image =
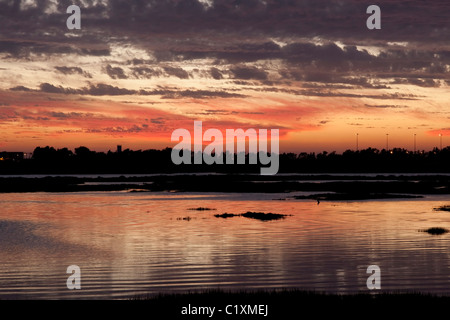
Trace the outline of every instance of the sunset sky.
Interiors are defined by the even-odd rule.
[[[296,0],[135,0],[85,0],[81,1],[31,0],[0,0],[0,150],[30,152],[37,146],[68,147],[72,149],[81,145],[97,151],[115,150],[119,143],[125,148],[142,149],[173,147],[176,143],[170,140],[171,133],[178,128],[193,130],[193,121],[203,121],[203,128],[234,129],[280,129],[280,150],[285,152],[342,151],[355,148],[357,132],[360,148],[385,148],[388,133],[390,147],[413,148],[415,133],[418,149],[428,150],[439,146],[441,133],[444,147],[450,144],[450,2],[446,0],[424,1]],[[66,9],[71,3],[81,7],[81,30],[68,30]],[[366,7],[376,3],[381,9],[381,30],[368,30]]]

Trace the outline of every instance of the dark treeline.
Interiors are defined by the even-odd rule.
[[[113,173],[117,174],[148,173],[202,172],[235,173],[252,173],[259,174],[261,164],[248,164],[248,154],[244,165],[218,164],[209,165],[205,164],[177,165],[173,164],[171,158],[171,148],[160,150],[131,150],[127,149],[120,152],[94,152],[85,147],[77,148],[73,151],[66,148],[58,149],[48,147],[36,147],[30,159],[6,159],[0,158],[0,174],[40,174]],[[450,172],[450,146],[440,150],[436,148],[430,151],[424,151],[412,152],[405,149],[380,150],[371,148],[357,151],[348,150],[340,154],[335,152],[307,153],[284,153],[279,155],[279,173],[303,173],[366,172]]]

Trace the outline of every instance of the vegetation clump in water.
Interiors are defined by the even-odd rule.
[[[238,216],[255,219],[263,221],[276,220],[283,219],[288,215],[272,213],[254,212],[245,212],[247,213],[239,214],[229,214],[231,213],[216,214],[215,217],[220,218],[226,218]]]
[[[449,211],[450,213],[450,205],[443,205],[445,206],[441,206],[437,208],[434,208],[435,211]]]
[[[433,235],[439,235],[444,234],[450,231],[444,228],[437,227],[433,227],[427,229],[421,230],[418,231],[425,232],[426,232]]]
[[[216,214],[215,217],[220,218],[228,218],[237,216],[241,216],[238,214],[232,214],[228,213],[225,213],[221,214]]]
[[[253,212],[247,212],[241,215],[244,217],[266,221],[271,220],[275,220],[284,219],[286,215],[273,213]]]

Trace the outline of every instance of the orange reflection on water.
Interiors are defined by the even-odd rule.
[[[21,297],[46,298],[78,297],[91,298],[124,298],[139,294],[212,288],[282,288],[290,287],[347,292],[354,290],[365,290],[366,268],[372,264],[380,265],[383,276],[383,288],[435,291],[449,291],[449,236],[431,236],[418,230],[436,226],[450,228],[450,215],[433,211],[434,207],[445,204],[445,198],[439,197],[401,201],[322,202],[292,200],[276,200],[290,195],[155,193],[96,192],[92,193],[39,193],[3,194],[0,202],[2,209],[0,216],[0,298]],[[280,213],[289,215],[285,219],[273,221],[260,221],[243,217],[217,218],[213,216],[225,212],[239,214],[249,211]],[[67,265],[79,265],[82,271],[82,290],[78,292],[68,291],[65,285]],[[201,211],[190,209],[199,207],[214,209]]]

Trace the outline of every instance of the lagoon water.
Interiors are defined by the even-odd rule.
[[[428,196],[422,199],[362,201],[325,201],[318,204],[311,200],[277,200],[294,194],[168,193],[91,192],[87,193],[20,193],[0,194],[0,299],[124,299],[163,292],[180,292],[219,288],[232,290],[249,289],[295,288],[344,293],[366,290],[367,270],[368,265],[378,265],[381,269],[381,290],[403,290],[450,294],[450,233],[435,236],[419,231],[430,227],[442,227],[450,229],[450,213],[433,211],[435,207],[449,204],[448,196]],[[289,214],[284,220],[262,221],[242,217],[216,218],[214,214],[229,213],[243,213],[249,211]],[[68,290],[66,268],[71,265],[78,265],[81,269],[81,290]],[[217,209],[208,211],[188,210],[197,207]]]

